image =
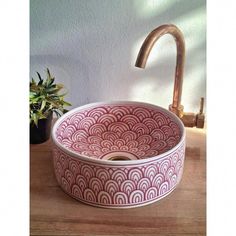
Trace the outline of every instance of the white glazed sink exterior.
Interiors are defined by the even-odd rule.
[[[53,160],[55,173],[58,183],[65,192],[74,198],[85,203],[96,206],[110,208],[127,208],[145,205],[157,201],[166,196],[174,190],[180,181],[183,171],[185,152],[185,132],[183,124],[177,116],[167,110],[160,107],[145,103],[135,102],[108,102],[90,104],[74,109],[67,113],[57,120],[52,130],[53,150]],[[130,160],[108,160],[115,156],[123,157]]]

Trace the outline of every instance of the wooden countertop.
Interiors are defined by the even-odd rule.
[[[131,209],[106,209],[93,207],[79,202],[69,196],[63,192],[57,183],[53,171],[52,158],[50,146],[51,141],[46,142],[38,145],[30,145],[30,231],[31,235],[87,235],[110,235],[114,236],[123,235],[157,235],[166,236],[191,235],[195,236],[200,235],[206,235],[206,139],[205,130],[191,128],[187,128],[187,143],[184,172],[181,182],[177,188],[167,197],[157,202],[150,205]]]

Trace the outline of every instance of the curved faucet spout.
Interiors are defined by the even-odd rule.
[[[176,64],[175,77],[173,97],[173,102],[170,106],[169,109],[181,118],[183,115],[183,107],[181,104],[182,88],[185,57],[185,44],[182,32],[174,25],[170,24],[166,24],[159,27],[153,30],[147,37],[143,43],[142,47],[140,49],[135,65],[136,67],[145,68],[147,60],[152,49],[152,48],[157,40],[162,36],[166,34],[170,34],[174,37],[177,47],[177,55]]]

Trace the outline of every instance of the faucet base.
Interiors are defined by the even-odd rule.
[[[183,112],[184,109],[184,107],[185,106],[181,105],[180,106],[176,108],[177,107],[173,107],[173,104],[170,104],[169,107],[169,111],[173,112],[175,114],[180,118],[182,118],[184,114],[184,110]]]
[[[197,121],[195,113],[186,112],[186,114],[185,112],[181,118],[180,118],[184,124],[185,127],[195,127],[197,122],[196,123],[196,119]]]
[[[198,114],[187,112],[182,111],[184,110],[184,109],[183,105],[180,105],[177,109],[175,106],[174,108],[172,104],[170,105],[169,106],[169,111],[173,112],[175,114],[181,119],[184,124],[185,127],[191,127],[204,128],[204,125],[205,115],[200,113]]]

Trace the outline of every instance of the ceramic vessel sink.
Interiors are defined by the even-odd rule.
[[[52,130],[53,150],[53,160],[56,178],[62,189],[68,194],[74,198],[85,203],[101,207],[114,208],[125,208],[141,206],[157,201],[171,193],[180,181],[183,171],[185,151],[185,132],[183,124],[177,116],[167,110],[157,106],[145,103],[135,102],[110,102],[106,103],[96,103],[87,105],[74,109],[67,113],[57,120]]]

